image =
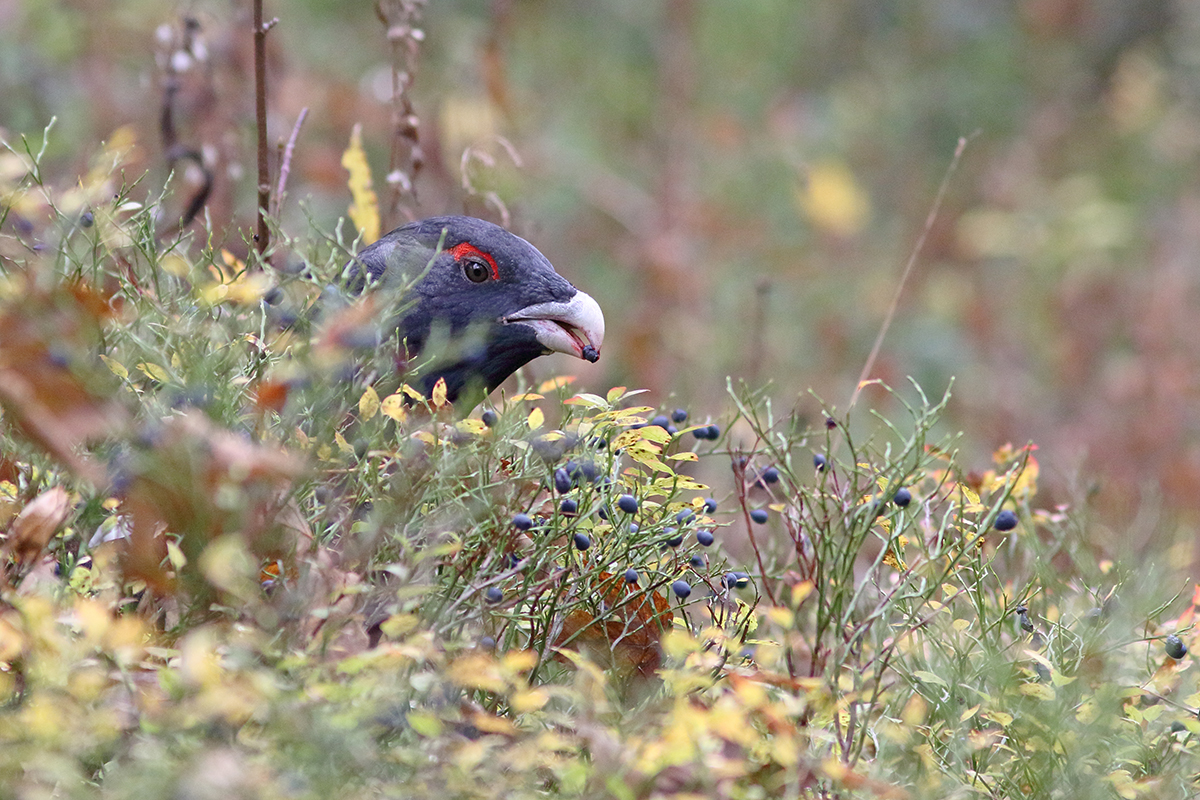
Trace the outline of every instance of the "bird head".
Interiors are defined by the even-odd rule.
[[[472,217],[444,216],[417,221],[392,231],[362,250],[357,257],[356,284],[377,284],[383,292],[417,279],[408,292],[397,326],[410,356],[427,355],[431,362],[419,378],[426,396],[439,378],[445,378],[448,398],[454,402],[464,391],[489,393],[520,367],[541,355],[559,351],[593,362],[598,359],[604,336],[604,318],[598,303],[558,274],[548,260],[527,241],[494,224]]]

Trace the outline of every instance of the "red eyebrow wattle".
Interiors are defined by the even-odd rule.
[[[489,265],[493,279],[499,280],[498,267],[493,257],[488,253],[467,242],[462,242],[448,249],[447,252],[451,254],[456,261],[460,260],[464,256],[471,255],[476,256],[484,260]]]

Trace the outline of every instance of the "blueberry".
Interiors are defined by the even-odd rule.
[[[623,512],[629,514],[633,514],[637,512],[638,508],[638,501],[633,495],[627,494],[623,494],[618,498],[617,503],[618,508]]]
[[[596,436],[592,438],[590,441],[591,446],[598,450],[608,449],[608,442],[604,438]]]
[[[609,520],[609,512],[606,506],[600,506],[597,510],[597,514],[601,520]]]
[[[574,534],[573,540],[575,548],[581,551],[587,550],[591,545],[591,540],[587,535],[581,532],[579,532]]]
[[[669,435],[673,437],[678,434],[678,428],[674,425],[666,425],[666,430]]]
[[[692,590],[691,586],[684,580],[680,579],[675,581],[672,585],[672,590],[677,597],[681,600],[686,599],[690,594]]]
[[[91,227],[94,223],[94,214],[90,211],[85,211],[80,217],[80,223],[82,227],[87,228]]]
[[[676,528],[666,528],[663,533],[668,537],[663,542],[669,547],[678,547],[683,541],[683,534],[677,534]]]
[[[699,544],[705,547],[712,545],[714,541],[714,536],[712,532],[707,530],[698,530],[696,533],[696,538]]]
[[[635,523],[630,523],[629,527],[629,531],[632,535],[639,531],[639,526]]]
[[[902,508],[907,507],[910,503],[912,499],[912,495],[909,489],[905,488],[901,488],[893,495],[893,502],[898,506]]]
[[[677,408],[671,413],[671,420],[677,424],[681,424],[687,421],[688,417],[688,413],[685,409]]]
[[[755,509],[750,512],[750,516],[753,521],[760,524],[766,523],[768,519],[768,513],[766,509],[760,509]]]
[[[704,557],[698,554],[693,556],[692,556],[689,562],[692,567],[697,570],[702,570],[706,567],[706,563]]]
[[[522,513],[517,513],[512,519],[512,523],[518,530],[527,531],[533,527],[533,520],[529,515]]]
[[[498,413],[491,409],[485,409],[481,415],[481,421],[488,427],[494,427],[499,419]]]
[[[665,430],[669,427],[670,421],[666,415],[657,415],[650,421],[650,425],[659,427]]]
[[[827,465],[827,461],[824,455],[820,454],[814,454],[813,461],[814,466],[817,471],[824,471]]]
[[[717,501],[712,498],[705,498],[703,507],[706,514],[710,514],[715,513],[718,507]]]
[[[629,584],[636,584],[639,579],[639,574],[635,568],[629,567],[624,574],[625,581]]]
[[[1168,656],[1176,660],[1181,659],[1187,654],[1188,648],[1180,638],[1176,635],[1169,635],[1164,640],[1165,649]]]
[[[492,586],[487,589],[485,593],[485,597],[488,603],[496,604],[502,601],[504,597],[503,592],[498,587]]]
[[[570,498],[564,498],[560,504],[560,512],[567,515],[573,515],[577,513],[578,509],[578,502]]]
[[[698,427],[693,430],[692,434],[696,439],[700,440],[704,440],[708,438],[708,427]]]
[[[490,636],[484,636],[479,641],[480,647],[487,650],[494,650],[496,646],[496,642],[494,638]]]
[[[722,581],[727,588],[743,588],[749,584],[749,576],[747,573],[734,571],[724,574]]]
[[[781,477],[777,468],[773,466],[764,469],[760,477],[763,482],[767,484],[774,484],[778,482]]]
[[[675,520],[679,525],[684,525],[692,521],[695,515],[691,508],[685,508],[676,513]]]
[[[519,566],[522,562],[522,558],[516,553],[510,553],[510,565],[515,568]]]
[[[1012,511],[1007,509],[1000,512],[997,516],[994,523],[994,529],[1001,531],[1008,531],[1014,529],[1018,523],[1017,515]]]
[[[707,428],[707,440],[716,441],[720,438],[721,431],[718,425],[714,424],[710,424]]]
[[[554,484],[556,491],[561,494],[568,492],[572,487],[572,481],[570,476],[566,469],[560,467],[556,469],[553,476]]]
[[[598,476],[598,472],[595,464],[592,460],[581,461],[579,468],[579,475],[580,475],[589,482],[595,482]]]

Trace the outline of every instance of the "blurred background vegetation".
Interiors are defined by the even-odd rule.
[[[267,0],[266,14],[280,19],[269,35],[270,141],[285,141],[306,107],[280,219],[285,230],[302,231],[307,216],[331,230],[350,202],[340,155],[360,123],[388,228],[414,217],[461,211],[503,221],[535,243],[565,275],[599,299],[609,322],[604,357],[595,367],[546,359],[537,372],[579,371],[581,390],[624,384],[654,389],[653,400],[717,415],[725,405],[725,375],[774,383],[774,396],[810,417],[821,410],[807,389],[841,407],[848,400],[961,137],[968,140],[872,375],[899,387],[910,374],[934,397],[956,378],[948,425],[967,432],[968,465],[1007,441],[1038,443],[1045,502],[1094,500],[1098,539],[1106,526],[1121,545],[1176,544],[1176,564],[1192,563],[1192,528],[1200,517],[1200,6],[1178,0],[926,0],[922,2],[771,0],[737,3],[696,0],[456,0],[360,2]],[[168,206],[182,210],[198,178],[186,169],[170,180],[161,124],[167,78],[178,82],[174,113],[180,143],[200,149],[216,180],[204,213],[239,256],[254,223],[253,90],[249,3],[0,0],[0,125],[9,141],[57,121],[44,164],[51,175],[83,174],[99,142],[130,125],[139,144],[137,167],[126,172],[150,196],[170,187]],[[888,396],[867,391],[872,405],[887,410]]]

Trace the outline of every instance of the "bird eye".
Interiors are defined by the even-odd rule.
[[[475,283],[481,283],[486,281],[490,276],[490,272],[487,266],[479,261],[474,259],[464,259],[462,263],[465,276],[471,281]]]

